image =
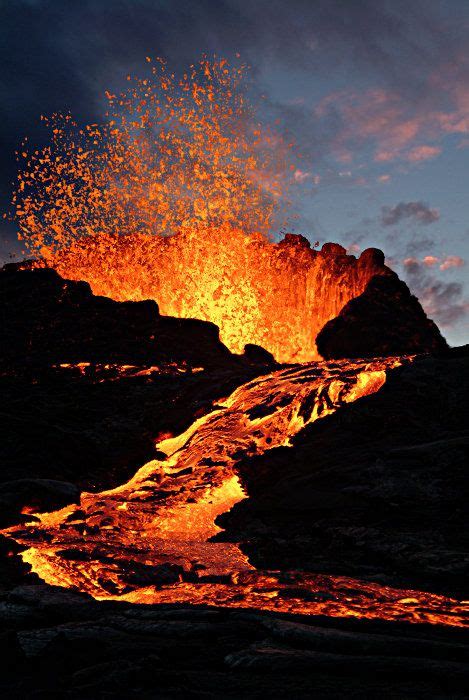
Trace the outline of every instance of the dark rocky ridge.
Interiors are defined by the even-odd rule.
[[[308,426],[293,439],[293,446],[274,449],[263,455],[245,460],[241,467],[242,478],[250,496],[218,519],[226,531],[223,536],[244,544],[243,548],[257,567],[290,569],[300,562],[304,569],[371,578],[375,581],[466,596],[465,583],[469,575],[469,536],[466,525],[469,488],[467,469],[469,461],[469,347],[452,350],[443,357],[424,356],[389,372],[386,383],[377,393],[350,404],[339,411]]]
[[[5,369],[21,366],[49,366],[53,364],[86,362],[107,364],[111,363],[149,365],[161,363],[184,363],[193,367],[233,366],[240,358],[231,354],[220,340],[218,327],[211,323],[195,319],[183,319],[161,316],[156,301],[116,302],[109,298],[94,296],[88,283],[65,280],[55,270],[47,268],[25,269],[15,265],[6,265],[0,273],[0,312],[3,340],[0,351],[0,364]],[[250,351],[249,361],[259,363],[259,352]],[[260,353],[260,364],[271,362],[273,357]]]
[[[338,620],[269,614],[249,611],[170,605],[134,605],[117,602],[97,602],[77,593],[44,585],[22,585],[0,595],[0,656],[1,660],[0,691],[3,698],[72,698],[78,700],[105,698],[185,699],[256,698],[382,698],[465,698],[469,674],[469,644],[463,630],[426,627],[348,619]]]
[[[218,363],[230,354],[219,340],[217,327],[208,323],[161,317],[156,302],[118,302],[93,295],[88,283],[65,280],[52,269],[17,270],[5,269],[0,276],[3,330],[5,341],[2,345],[1,364],[6,367],[16,364],[19,359],[31,365],[49,365],[57,363],[93,362],[98,363],[155,364],[159,361],[188,361],[193,364]]]
[[[446,351],[449,347],[434,322],[427,317],[417,298],[411,294],[406,284],[393,273],[373,277],[362,294],[347,303],[337,317],[326,323],[317,336],[316,342],[319,353],[325,359],[371,357]]]
[[[195,418],[212,409],[213,401],[230,394],[237,386],[276,365],[271,355],[257,346],[248,346],[244,355],[234,355],[220,342],[217,325],[194,319],[181,319],[160,316],[156,302],[118,302],[93,295],[87,283],[64,280],[52,268],[22,269],[23,265],[6,265],[0,273],[0,316],[2,323],[2,341],[0,345],[0,409],[3,431],[0,452],[2,471],[0,479],[0,526],[16,521],[22,507],[50,510],[64,505],[64,496],[72,487],[100,489],[112,486],[130,477],[137,467],[153,457],[155,440],[163,433],[178,434],[187,428]],[[136,370],[147,370],[143,375],[120,376],[119,365],[136,365]],[[86,368],[60,367],[60,364],[90,363]]]

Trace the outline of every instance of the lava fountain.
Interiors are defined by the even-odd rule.
[[[345,255],[345,249],[328,244],[316,252],[303,237],[288,235],[278,244],[270,236],[285,224],[298,155],[286,136],[262,123],[250,95],[246,65],[232,66],[225,61],[203,59],[178,78],[160,60],[148,62],[147,76],[140,78],[128,77],[128,88],[119,95],[106,92],[109,108],[102,122],[80,128],[68,114],[42,118],[50,133],[50,143],[42,150],[31,150],[25,141],[18,155],[20,166],[13,204],[22,239],[29,253],[67,278],[89,281],[94,293],[121,301],[155,299],[164,315],[212,321],[220,327],[222,340],[233,352],[242,352],[246,343],[260,344],[285,363],[318,359],[315,343],[316,334],[350,299],[362,293],[372,275],[389,273],[377,252],[368,251],[358,259]]]

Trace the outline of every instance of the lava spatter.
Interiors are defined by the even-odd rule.
[[[99,123],[79,126],[69,114],[42,118],[51,135],[48,146],[36,150],[26,141],[18,153],[19,171],[11,208],[27,253],[35,257],[38,265],[46,264],[68,279],[89,282],[94,293],[121,301],[156,300],[163,315],[212,321],[220,328],[221,341],[233,352],[242,353],[246,343],[261,345],[282,362],[304,362],[319,358],[314,340],[325,323],[336,317],[347,302],[363,293],[373,275],[389,274],[381,256],[365,251],[358,260],[337,244],[325,244],[321,250],[312,249],[305,237],[289,234],[277,244],[272,238],[288,224],[289,203],[296,183],[294,174],[299,155],[287,134],[261,120],[261,109],[250,92],[247,66],[229,64],[225,59],[201,59],[178,78],[162,60],[149,61],[141,77],[128,76],[128,88],[118,95],[107,92],[108,112]]]
[[[461,625],[464,619],[464,607],[451,599],[427,593],[397,589],[343,577],[323,576],[298,571],[278,572],[255,570],[236,543],[211,541],[220,529],[215,523],[216,517],[247,496],[238,476],[237,465],[240,460],[281,445],[288,446],[292,437],[306,425],[340,409],[343,405],[378,391],[386,380],[386,371],[405,360],[389,358],[383,360],[308,364],[290,367],[259,377],[240,387],[210,413],[198,419],[181,435],[162,440],[156,445],[158,457],[140,468],[130,481],[114,489],[96,494],[82,493],[80,505],[72,505],[54,513],[35,514],[35,522],[10,528],[6,533],[27,548],[22,555],[36,573],[48,583],[75,588],[91,594],[97,599],[116,598],[139,603],[186,602],[327,615],[393,619]]]

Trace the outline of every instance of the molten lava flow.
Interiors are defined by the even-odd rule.
[[[143,466],[130,481],[114,489],[97,494],[82,493],[80,505],[71,505],[53,513],[35,514],[35,522],[10,528],[6,533],[28,548],[21,556],[48,583],[76,588],[99,598],[117,598],[135,602],[188,602],[329,615],[411,620],[458,625],[463,624],[464,610],[455,600],[410,590],[399,590],[340,577],[322,576],[301,572],[256,571],[236,544],[211,540],[220,530],[214,519],[245,497],[237,472],[238,461],[281,445],[288,446],[292,437],[306,425],[338,410],[345,404],[378,391],[385,381],[387,369],[401,362],[394,357],[386,360],[311,364],[284,369],[256,379],[240,387],[211,413],[200,418],[181,435],[160,440],[157,445],[158,458]]]
[[[284,225],[290,185],[294,183],[295,157],[291,143],[262,123],[248,95],[245,66],[233,67],[223,60],[201,60],[179,79],[160,61],[150,62],[147,78],[129,78],[129,88],[118,96],[107,92],[109,111],[102,123],[79,128],[69,115],[44,120],[51,131],[51,144],[39,152],[24,144],[19,154],[20,170],[13,200],[14,214],[27,250],[67,278],[89,281],[94,293],[120,300],[156,299],[163,314],[212,321],[220,327],[222,340],[234,352],[242,353],[245,343],[261,344],[281,362],[309,361],[318,357],[314,338],[326,322],[335,317],[350,299],[362,293],[371,277],[386,270],[381,262],[366,254],[357,260],[339,247],[313,251],[304,238],[290,235],[279,244],[272,244],[270,235]]]
[[[75,376],[85,377],[97,383],[102,383],[108,381],[116,381],[123,378],[149,377],[165,375],[194,374],[203,371],[204,367],[193,367],[184,363],[169,362],[151,366],[129,365],[118,364],[114,363],[110,364],[99,364],[88,362],[80,362],[78,363],[62,363],[58,365],[52,365],[52,369],[61,372],[65,371]]]

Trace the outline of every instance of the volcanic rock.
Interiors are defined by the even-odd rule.
[[[249,363],[253,364],[257,364],[266,366],[276,364],[274,356],[268,351],[256,344],[249,343],[245,345],[244,350],[243,356]]]
[[[321,249],[321,253],[325,256],[333,256],[346,255],[346,249],[341,245],[336,243],[328,242],[329,243],[324,243]]]
[[[434,661],[430,659],[410,659],[406,657],[365,656],[333,654],[306,650],[290,649],[265,643],[228,655],[224,661],[232,668],[279,674],[300,672],[309,673],[328,670],[343,676],[352,672],[368,675],[390,677],[398,674],[405,677],[425,677],[440,683],[444,688],[450,677],[455,689],[465,682],[469,682],[469,669],[467,664],[451,662]]]
[[[0,483],[0,523],[4,525],[11,523],[13,518],[18,512],[29,513],[59,509],[65,505],[79,501],[80,489],[73,483],[50,479],[26,478]],[[31,520],[31,516],[26,516]]]
[[[469,575],[467,518],[469,445],[467,417],[469,413],[469,350],[468,346],[437,357],[426,356],[390,371],[386,382],[379,391],[311,424],[293,438],[291,447],[279,447],[260,456],[246,457],[239,467],[244,485],[250,496],[217,520],[228,539],[239,542],[255,567],[274,570],[295,568],[299,563],[306,570],[367,577],[375,581],[465,596],[464,583]]]
[[[447,351],[448,346],[434,322],[428,318],[416,297],[411,294],[406,284],[393,274],[374,276],[362,294],[347,303],[337,317],[326,323],[317,336],[316,341],[318,352],[326,359],[370,357]],[[366,250],[363,255],[370,254]]]
[[[412,630],[400,624],[347,619],[331,621],[323,618],[298,617],[294,622],[282,616],[264,613],[164,605],[135,605],[116,601],[98,602],[76,593],[48,586],[29,585],[15,589],[7,601],[10,613],[2,618],[4,631],[0,638],[0,652],[4,663],[0,677],[0,692],[4,698],[70,697],[75,698],[120,697],[141,698],[260,698],[338,698],[349,697],[446,697],[449,690],[454,698],[464,698],[468,675],[467,656],[469,648],[461,630],[414,626]]]
[[[86,595],[37,583],[35,575],[3,569],[0,594],[0,656],[4,662],[0,679],[1,697],[127,697],[131,698],[242,697],[304,698],[379,697],[464,697],[467,686],[467,641],[458,628],[346,618],[275,614],[183,604],[141,605],[91,599]],[[467,574],[467,498],[469,350],[458,349],[437,357],[425,357],[387,372],[387,380],[377,392],[311,424],[291,440],[291,446],[272,449],[260,457],[245,449],[239,469],[247,497],[217,521],[228,530],[222,536],[240,543],[254,565],[273,570],[286,583],[281,595],[297,597],[302,588],[286,569],[359,575],[369,580],[459,593]],[[154,445],[164,434],[178,435],[219,400],[264,371],[272,360],[258,348],[249,348],[243,361],[224,350],[214,325],[161,317],[154,302],[121,304],[91,295],[88,285],[68,282],[49,270],[0,273],[0,286],[4,286],[7,341],[1,351],[4,373],[0,380],[2,421],[6,434],[1,444],[4,484],[0,488],[5,508],[32,510],[31,492],[45,510],[75,500],[78,487],[94,491],[121,483],[154,454]],[[154,364],[181,361],[206,371],[149,373],[127,377],[106,370],[88,374],[65,369],[50,371],[50,364],[72,362]],[[129,578],[142,584],[178,582],[184,571],[171,565],[131,567]],[[281,396],[269,396],[251,408],[250,419],[277,410]],[[386,283],[375,292],[395,304],[388,317],[397,314],[397,287]],[[364,264],[379,264],[379,250],[363,252]],[[334,602],[332,593],[312,590],[305,593]],[[79,524],[86,512],[78,508],[67,525]],[[407,312],[403,338],[410,338],[412,314]],[[252,595],[256,593],[256,572],[249,571]],[[338,249],[327,254],[340,263],[344,253]],[[345,366],[334,362],[331,369],[340,375]],[[176,483],[191,470],[170,477]],[[6,541],[9,556],[18,548]],[[66,564],[81,553],[73,549]]]
[[[229,363],[233,356],[219,340],[219,329],[214,324],[194,319],[181,319],[161,316],[156,301],[117,302],[107,298],[94,296],[88,283],[64,280],[56,271],[47,268],[21,269],[8,265],[0,272],[0,308],[3,326],[3,340],[0,352],[0,363],[5,367],[91,362],[107,364],[111,363],[156,365],[160,362],[184,362],[192,366],[203,367]]]

